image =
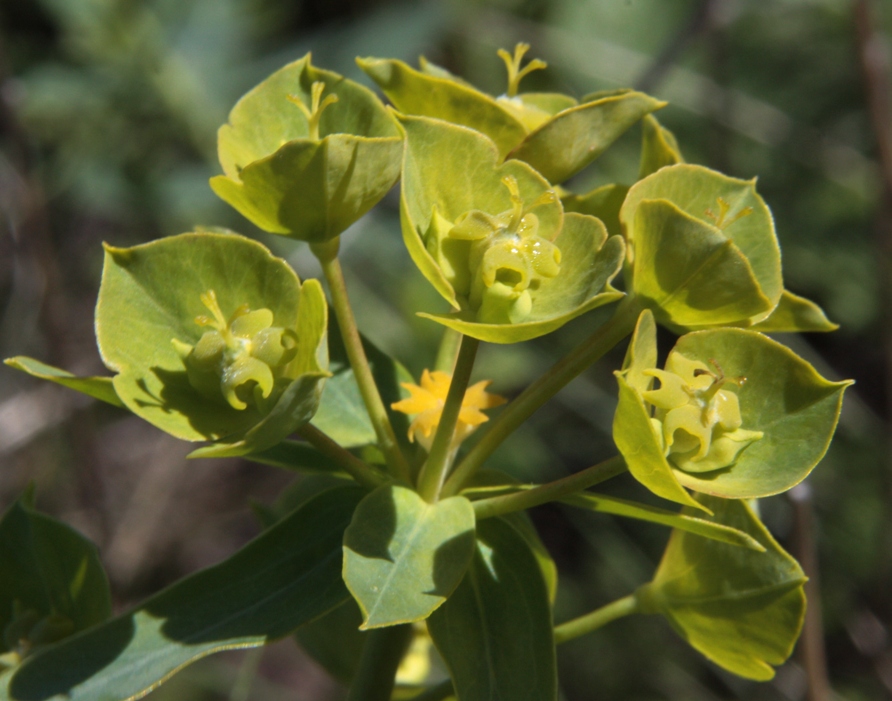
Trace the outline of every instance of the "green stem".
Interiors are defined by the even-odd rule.
[[[450,465],[450,458],[453,454],[452,445],[453,436],[473,367],[480,341],[468,336],[462,336],[455,368],[434,439],[428,458],[421,470],[418,481],[418,492],[427,501],[431,503],[436,502]]]
[[[370,630],[365,642],[357,673],[346,701],[390,701],[395,681],[396,671],[411,639],[412,628],[411,624],[408,624]]]
[[[394,476],[406,482],[410,482],[410,472],[408,464],[400,449],[390,420],[374,379],[361,339],[349,300],[342,269],[337,256],[339,245],[339,238],[324,243],[311,245],[311,249],[319,260],[328,284],[332,300],[332,304],[351,367],[377,437],[379,445]]]
[[[462,337],[461,333],[445,326],[435,361],[434,369],[449,374],[453,373]]]
[[[335,461],[359,483],[370,488],[374,488],[383,484],[385,480],[370,466],[345,449],[323,432],[310,424],[306,424],[297,430],[298,434],[325,456]]]
[[[604,606],[592,612],[557,626],[554,630],[554,636],[555,644],[560,644],[594,631],[619,618],[639,612],[639,603],[635,594],[631,594]]]
[[[620,474],[626,470],[625,462],[620,455],[556,481],[523,491],[479,500],[472,502],[477,521],[526,509],[576,493]]]
[[[447,496],[456,495],[485,461],[520,425],[567,384],[631,333],[637,320],[640,310],[638,303],[628,296],[619,305],[612,318],[527,388],[494,419],[481,439],[469,452],[457,467],[444,486],[443,494]]]

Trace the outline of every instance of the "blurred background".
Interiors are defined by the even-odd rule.
[[[739,680],[710,665],[656,618],[626,619],[559,649],[563,699],[567,701],[892,699],[892,493],[889,410],[892,393],[892,120],[889,65],[892,4],[886,0],[363,0],[0,0],[0,356],[29,355],[79,374],[102,374],[91,325],[102,263],[101,241],[126,246],[189,230],[196,224],[227,226],[257,238],[290,261],[302,276],[318,275],[305,246],[257,231],[213,195],[206,180],[218,172],[214,135],[236,99],[270,72],[312,50],[315,63],[367,83],[353,61],[355,55],[396,57],[414,63],[421,53],[496,95],[504,90],[504,68],[495,51],[526,40],[550,68],[529,76],[523,88],[577,94],[632,85],[671,102],[658,116],[677,135],[686,159],[744,178],[755,177],[776,218],[788,288],[818,301],[842,328],[834,334],[781,338],[831,379],[853,378],[834,445],[810,478],[790,494],[761,501],[764,518],[781,542],[803,562],[811,576],[811,621],[793,659],[764,685]],[[38,506],[80,529],[100,546],[119,611],[180,577],[224,558],[260,531],[247,499],[269,504],[295,475],[240,460],[184,460],[190,447],[124,413],[4,368],[0,372],[0,509],[10,504],[32,480],[38,487]],[[400,240],[396,192],[343,236],[342,251],[362,331],[416,374],[433,362],[439,328],[413,314],[444,304],[410,263]],[[624,595],[650,578],[666,542],[667,530],[549,506],[533,511],[534,519],[562,574],[555,618],[560,622]],[[611,372],[622,360],[616,352],[569,387],[494,456],[492,464],[524,479],[550,480],[608,457],[616,387]],[[340,700],[344,689],[287,639],[260,652],[219,654],[189,668],[150,697],[155,700]],[[602,320],[595,312],[540,341],[483,349],[477,376],[495,378],[493,390],[511,397]],[[632,182],[637,174],[640,133],[635,128],[571,185],[579,191],[608,182]],[[616,495],[646,499],[633,480],[622,477],[603,487]]]

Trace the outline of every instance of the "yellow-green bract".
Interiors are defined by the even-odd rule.
[[[711,465],[709,458],[699,463],[689,455],[672,457],[659,421],[646,397],[653,397],[654,378],[662,379],[671,373],[656,372],[656,327],[650,310],[640,316],[622,371],[616,373],[620,391],[613,429],[614,439],[633,476],[658,496],[697,508],[705,508],[691,498],[686,489],[731,499],[762,497],[785,491],[804,479],[825,454],[837,423],[844,390],[851,382],[830,382],[819,375],[811,366],[787,348],[757,332],[739,329],[718,329],[691,333],[680,338],[672,352],[686,359],[687,363],[713,369],[704,384],[721,387],[725,378],[732,379],[740,387],[722,390],[733,394],[739,406],[740,426],[747,434],[742,437],[743,443],[732,450],[721,444],[720,455]],[[714,441],[726,441],[737,432],[705,419],[712,404],[702,401],[702,392],[692,390],[691,401],[702,407],[703,427]],[[688,431],[683,422],[672,429],[683,440],[694,440],[698,431]]]
[[[396,122],[371,91],[335,73],[311,66],[310,54],[278,70],[240,99],[229,115],[229,122],[218,131],[218,154],[225,174],[210,179],[213,191],[261,229],[314,243],[333,239],[374,206],[395,183],[399,176],[402,139]]]
[[[488,95],[422,58],[419,71],[398,60],[373,58],[357,59],[358,64],[381,88],[397,109],[406,114],[434,117],[477,130],[493,139],[499,160],[515,159],[527,162],[552,183],[562,183],[593,161],[635,122],[665,104],[645,94],[629,90],[612,91],[587,95],[580,102],[570,96],[558,93],[534,93],[514,94],[522,49],[519,56],[516,50],[513,62],[506,57],[509,68],[509,93],[496,98]]]
[[[779,248],[770,211],[755,189],[755,182],[731,178],[701,166],[680,164],[665,166],[631,187],[618,214],[628,246],[625,268],[626,285],[645,307],[650,308],[659,322],[678,332],[721,326],[755,327],[769,331],[826,331],[835,328],[815,304],[784,291]]]
[[[608,285],[621,266],[624,249],[621,237],[609,237],[600,220],[577,214],[565,215],[553,187],[527,164],[513,159],[501,164],[496,146],[484,134],[440,120],[423,117],[400,117],[407,136],[401,194],[401,220],[404,240],[416,266],[458,313],[421,315],[483,341],[512,344],[551,332],[582,313],[623,296]]]
[[[229,455],[264,449],[280,441],[314,414],[327,370],[326,320],[327,308],[320,284],[312,279],[302,285],[293,270],[259,243],[231,233],[196,232],[175,236],[131,248],[106,247],[106,257],[96,314],[96,330],[100,351],[107,366],[117,373],[113,379],[114,390],[127,408],[159,428],[182,439],[221,441],[195,452],[200,455]],[[235,350],[223,348],[219,354],[193,360],[194,349],[220,341],[206,327],[225,323],[237,329],[242,324],[251,335],[233,339]],[[269,347],[285,333],[293,346],[285,358]],[[221,320],[208,319],[208,297],[212,297]],[[267,387],[254,365],[267,367],[272,364]]]

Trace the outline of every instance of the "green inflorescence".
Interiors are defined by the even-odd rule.
[[[486,323],[520,323],[529,317],[533,303],[531,292],[536,290],[542,278],[554,278],[560,271],[561,251],[554,243],[538,235],[539,218],[529,210],[538,205],[553,201],[557,195],[549,191],[536,200],[531,207],[525,208],[516,179],[512,176],[506,176],[501,180],[510,193],[513,208],[494,216],[479,210],[472,210],[460,216],[446,235],[452,239],[469,242],[467,290],[459,290],[467,294],[471,309],[477,312],[477,320]]]
[[[688,472],[705,472],[732,466],[743,450],[763,436],[762,432],[743,429],[738,397],[729,387],[742,385],[747,378],[726,378],[715,361],[711,361],[716,372],[711,371],[703,362],[690,359],[677,352],[672,352],[667,360],[665,370],[653,369],[644,372],[660,381],[660,388],[643,392],[644,399],[656,408],[651,420],[661,438],[667,458],[677,467]]]
[[[220,308],[215,292],[209,290],[200,297],[212,316],[199,316],[194,320],[201,326],[213,327],[205,332],[194,346],[173,338],[173,343],[184,362],[190,383],[205,398],[217,400],[222,399],[237,410],[245,410],[251,400],[263,413],[271,405],[276,382],[296,352],[297,339],[294,332],[273,325],[274,317],[271,310],[264,308],[251,311],[248,305],[242,305],[227,319]]]

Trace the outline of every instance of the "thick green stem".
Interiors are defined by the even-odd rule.
[[[400,449],[386,409],[374,380],[370,366],[364,350],[348,296],[342,269],[337,256],[339,243],[337,239],[321,244],[312,244],[311,249],[319,260],[328,284],[332,300],[332,304],[351,367],[377,437],[379,445],[394,476],[406,482],[410,482],[410,472],[408,464]]]
[[[485,434],[460,463],[444,486],[443,493],[446,497],[457,494],[485,461],[520,425],[567,384],[631,333],[639,316],[640,306],[631,298],[627,297],[619,305],[612,318],[526,389],[493,420]]]
[[[592,612],[557,626],[554,631],[555,644],[560,644],[591,632],[619,618],[639,612],[639,601],[634,593],[604,606]]]
[[[335,461],[360,484],[372,488],[379,486],[385,481],[373,468],[342,447],[326,434],[310,424],[306,424],[296,432],[321,453]]]
[[[620,474],[626,470],[625,462],[620,455],[556,481],[523,491],[479,500],[472,502],[477,521],[526,509],[576,493]]]
[[[453,453],[452,439],[471,374],[479,345],[479,340],[466,336],[462,336],[455,368],[434,439],[428,458],[421,470],[418,482],[418,493],[428,502],[435,502],[439,497],[440,491],[450,466],[450,458]]]
[[[371,630],[365,642],[358,670],[346,701],[390,701],[395,682],[396,671],[411,639],[412,628],[409,624]]]

